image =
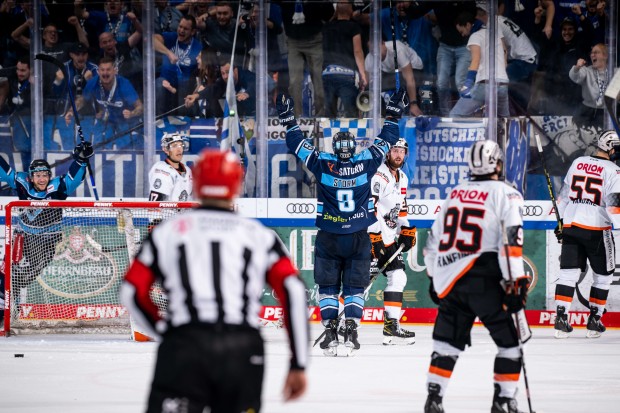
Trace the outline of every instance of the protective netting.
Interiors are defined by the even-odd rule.
[[[129,313],[119,302],[118,291],[127,266],[154,225],[188,208],[192,204],[147,203],[29,202],[21,201],[7,205],[7,236],[10,241],[7,246],[6,267],[11,282],[6,284],[10,299],[10,333],[31,332],[129,332]],[[159,285],[152,290],[153,299],[163,311],[166,304],[165,293]]]

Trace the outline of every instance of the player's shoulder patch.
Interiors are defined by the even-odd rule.
[[[153,185],[154,189],[157,189],[161,188],[162,184],[162,183],[161,179],[157,178],[154,182]]]
[[[383,172],[379,170],[378,169],[375,175],[375,176],[383,180],[387,183],[389,182],[389,177]]]

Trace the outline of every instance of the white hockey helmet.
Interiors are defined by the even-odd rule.
[[[496,167],[499,161],[503,161],[503,153],[499,146],[496,142],[489,140],[481,140],[475,142],[472,146],[468,158],[468,163],[471,175],[474,176],[488,175],[496,172]]]
[[[189,140],[184,136],[179,133],[175,132],[173,133],[164,133],[161,139],[161,146],[162,150],[168,150],[170,145],[174,142],[182,142],[184,151],[187,151],[189,148]]]
[[[596,143],[598,148],[608,153],[610,150],[615,148],[617,151],[617,147],[620,146],[620,139],[617,133],[613,130],[606,130],[601,132],[597,139]]]
[[[399,138],[397,142],[393,145],[392,144],[392,148],[404,148],[405,150],[405,155],[408,155],[408,145],[407,141],[403,138]]]

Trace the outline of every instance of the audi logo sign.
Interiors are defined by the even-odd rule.
[[[525,205],[522,210],[522,215],[525,217],[538,216],[542,216],[543,212],[543,207],[539,205]]]
[[[315,205],[311,203],[288,203],[286,206],[286,211],[291,214],[311,214],[315,213],[316,209]]]
[[[429,210],[428,206],[424,204],[408,204],[407,207],[407,211],[408,215],[424,215],[428,214]]]

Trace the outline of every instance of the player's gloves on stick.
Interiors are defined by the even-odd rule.
[[[402,115],[403,111],[409,106],[409,100],[406,91],[402,88],[401,88],[391,96],[389,101],[386,107],[386,117],[391,118],[399,119]]]
[[[400,232],[397,243],[398,245],[403,244],[404,246],[402,253],[406,252],[416,245],[416,227],[408,227],[402,226]]]
[[[88,159],[93,156],[94,152],[93,146],[90,142],[84,141],[77,145],[74,149],[73,154],[74,159],[79,162],[84,163],[88,162]]]
[[[562,243],[563,235],[563,220],[560,220],[558,224],[554,230],[554,233],[557,239],[560,244]]]
[[[389,258],[383,241],[381,233],[374,233],[370,232],[369,235],[372,247],[371,250],[372,257],[377,260],[377,264],[378,268],[382,268],[385,263]]]
[[[469,70],[467,76],[467,77],[463,85],[459,91],[460,96],[464,98],[471,98],[471,92],[474,85],[477,74],[477,71],[473,70]]]
[[[515,281],[507,282],[505,289],[506,294],[502,304],[503,309],[509,313],[516,313],[526,307],[528,289],[532,278],[524,276],[519,278]]]
[[[281,124],[288,127],[296,125],[296,121],[294,111],[294,101],[289,97],[283,94],[279,94],[276,101],[276,108],[278,112],[280,121]]]
[[[429,295],[432,301],[437,305],[441,304],[440,303],[440,300],[435,289],[434,288],[433,281],[431,277],[429,277]]]

